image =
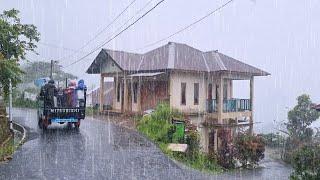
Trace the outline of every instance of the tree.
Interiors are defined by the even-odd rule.
[[[26,83],[28,83],[32,82],[36,79],[44,77],[48,77],[50,76],[50,72],[51,64],[47,62],[43,62],[37,61],[35,62],[33,62],[22,68],[25,73],[23,77],[23,81]],[[54,70],[55,76],[54,74],[54,79],[58,81],[63,81],[66,79],[64,78],[72,79],[76,79],[77,77],[71,74],[63,72],[60,65],[54,64]]]
[[[314,129],[310,128],[310,125],[319,118],[319,114],[316,110],[312,108],[313,104],[309,96],[305,94],[303,94],[297,98],[298,103],[293,109],[288,112],[288,123],[286,123],[287,131],[287,132],[289,136],[286,141],[285,146],[283,159],[288,163],[292,163],[293,159],[292,159],[295,152],[300,148],[306,145],[314,143],[312,142],[313,136],[313,130]]]
[[[313,131],[309,126],[315,121],[319,118],[319,113],[314,109],[312,107],[313,104],[309,96],[310,95],[303,94],[297,98],[298,103],[293,109],[288,112],[288,123],[286,124],[289,135],[292,138],[301,141],[309,141],[312,139]]]
[[[4,11],[3,14],[0,14],[0,69],[1,67],[0,76],[0,82],[2,85],[6,97],[8,95],[9,85],[9,79],[11,79],[13,87],[17,85],[21,80],[21,76],[23,72],[20,70],[19,63],[20,60],[25,59],[26,54],[28,51],[35,52],[36,45],[35,42],[38,42],[40,34],[39,33],[34,25],[26,24],[21,24],[20,18],[18,17],[19,11],[14,9],[8,11]]]

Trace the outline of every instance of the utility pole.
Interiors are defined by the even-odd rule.
[[[50,78],[52,81],[53,77],[53,70],[54,62],[55,61],[51,60],[51,64],[50,73]]]
[[[10,125],[10,129],[12,129],[12,83],[10,78],[9,81],[9,117]]]

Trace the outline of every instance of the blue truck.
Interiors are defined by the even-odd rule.
[[[80,126],[81,120],[85,120],[86,106],[86,88],[78,89],[75,88],[73,93],[75,93],[74,100],[73,106],[67,103],[66,104],[67,98],[65,98],[66,94],[62,93],[59,96],[58,93],[54,95],[51,102],[48,103],[48,98],[46,97],[47,93],[40,93],[38,97],[38,124],[39,128],[45,130],[53,123],[65,124],[66,122],[69,126],[74,124],[74,127],[78,129]],[[60,100],[62,102],[56,102]]]

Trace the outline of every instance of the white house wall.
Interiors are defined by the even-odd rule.
[[[170,105],[172,108],[180,110],[184,112],[195,113],[200,112],[204,112],[206,109],[206,88],[207,81],[204,73],[194,73],[172,72],[170,76]],[[182,105],[181,102],[181,83],[186,83],[186,105]],[[194,83],[199,83],[199,101],[198,105],[194,105]]]
[[[216,75],[209,75],[209,76],[205,73],[194,73],[176,72],[172,72],[170,76],[170,105],[172,108],[180,110],[184,112],[191,113],[195,113],[202,112],[206,111],[206,103],[208,95],[208,85],[212,82],[212,98],[215,99],[216,97],[216,86],[218,85],[218,81],[219,77]],[[181,83],[186,83],[186,105],[181,105]],[[199,104],[197,105],[194,104],[194,83],[199,83]],[[232,83],[230,79],[226,79],[227,83],[227,99],[232,98]]]

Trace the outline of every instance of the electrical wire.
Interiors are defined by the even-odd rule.
[[[152,43],[146,45],[135,50],[135,51],[147,48],[157,44],[166,40],[184,31],[197,24],[208,17],[220,10],[227,6],[229,4],[235,0],[229,0],[229,1],[220,6],[207,14],[199,19],[186,26],[175,32],[163,38]]]
[[[69,67],[81,61],[87,57],[101,48],[105,45],[107,44],[116,38],[131,27],[147,15],[153,10],[157,7],[166,0],[162,0],[160,1],[154,6],[141,16],[136,20],[121,31],[109,39],[107,40],[103,43],[95,48],[90,52],[88,53],[84,56],[68,65],[63,68],[65,68]]]
[[[132,0],[130,4],[126,6],[126,8],[119,13],[109,24],[100,31],[92,38],[88,41],[82,46],[78,49],[77,48],[76,52],[70,55],[60,58],[59,60],[66,59],[67,59],[73,56],[80,51],[86,47],[99,36],[104,32],[110,28],[108,27],[112,27],[110,26],[117,21],[129,8],[131,6],[136,2],[136,0]]]

